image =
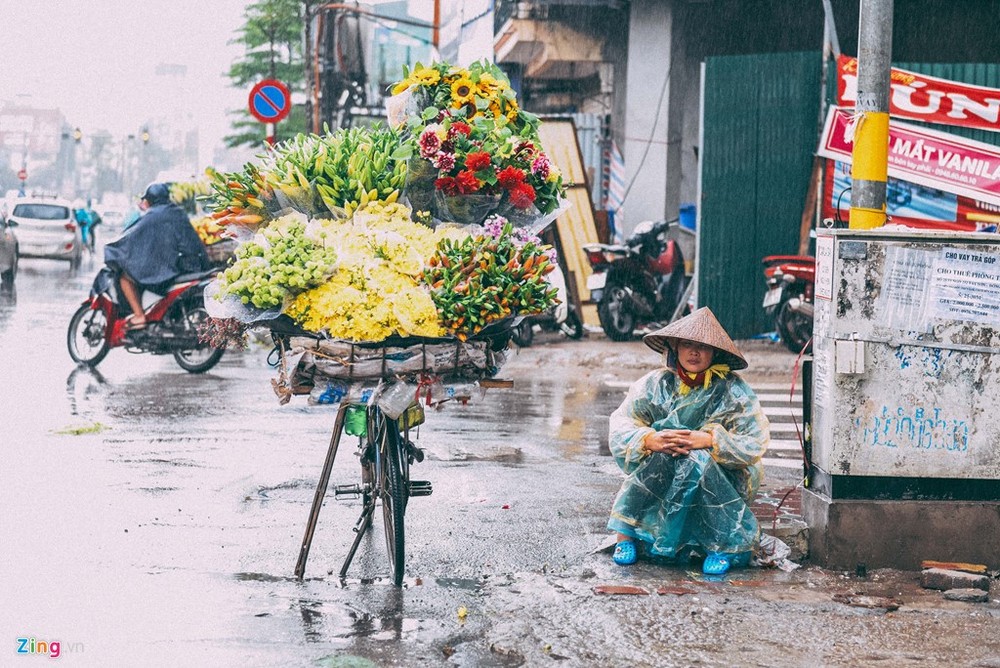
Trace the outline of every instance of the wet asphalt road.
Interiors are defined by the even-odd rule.
[[[206,376],[189,375],[168,358],[113,351],[96,371],[75,368],[65,349],[65,326],[99,266],[90,261],[75,275],[61,263],[23,261],[15,298],[0,300],[0,416],[4,461],[0,474],[0,587],[0,666],[18,662],[16,637],[60,642],[63,662],[91,666],[282,666],[455,665],[682,666],[945,665],[1000,666],[1000,605],[944,602],[938,593],[918,589],[914,573],[878,572],[866,579],[807,568],[792,573],[752,570],[708,583],[695,570],[644,563],[623,570],[597,549],[607,536],[603,526],[620,478],[606,448],[606,417],[622,399],[621,385],[602,381],[637,378],[653,362],[638,345],[537,337],[538,344],[519,353],[501,375],[515,379],[514,390],[490,390],[483,400],[430,413],[417,439],[428,455],[411,476],[433,482],[433,496],[413,499],[407,513],[407,578],[401,590],[388,583],[380,521],[359,551],[345,582],[335,576],[351,540],[358,502],[328,500],[322,511],[304,582],[291,577],[334,416],[329,408],[308,406],[301,396],[281,407],[271,390],[265,347],[228,355]],[[834,593],[893,596],[902,606],[897,612],[851,607],[833,600]],[[344,439],[330,484],[357,482],[358,467],[349,439]],[[637,585],[650,595],[608,596],[594,593],[600,585]],[[676,592],[656,594],[666,584]]]

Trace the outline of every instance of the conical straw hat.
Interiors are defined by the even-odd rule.
[[[708,307],[703,307],[684,317],[642,338],[645,344],[661,354],[668,347],[676,353],[677,340],[682,339],[710,345],[717,350],[713,363],[727,363],[733,371],[747,368],[747,362],[725,330]]]

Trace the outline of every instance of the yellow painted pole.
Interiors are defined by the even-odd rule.
[[[852,159],[852,184],[849,229],[873,229],[885,224],[889,134],[889,109],[893,0],[861,0],[858,47],[858,88]]]

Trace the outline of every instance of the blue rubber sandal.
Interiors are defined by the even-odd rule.
[[[709,551],[705,559],[703,565],[703,573],[709,575],[721,575],[726,573],[733,567],[740,568],[748,566],[750,562],[751,552],[729,553],[722,553]]]
[[[637,552],[635,542],[631,540],[624,540],[617,543],[613,556],[613,561],[619,565],[631,565],[635,563],[637,559]]]

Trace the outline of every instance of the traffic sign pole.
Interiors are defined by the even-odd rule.
[[[266,135],[265,139],[267,143],[273,146],[275,143],[275,123],[265,123],[265,131]]]

